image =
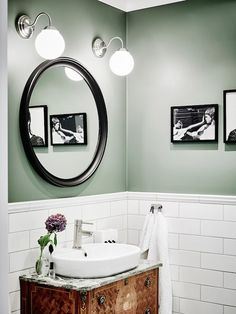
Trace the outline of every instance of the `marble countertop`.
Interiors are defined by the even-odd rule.
[[[138,266],[134,269],[115,275],[107,277],[101,278],[84,279],[72,278],[58,276],[54,279],[48,277],[40,276],[34,273],[35,274],[24,275],[20,276],[20,279],[26,281],[33,282],[44,285],[63,288],[68,289],[79,291],[89,291],[102,286],[115,282],[119,280],[127,278],[144,272],[150,270],[151,270],[159,267],[163,265],[159,262],[152,262],[145,260],[141,260]]]

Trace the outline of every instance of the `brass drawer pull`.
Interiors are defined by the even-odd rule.
[[[149,288],[151,285],[151,279],[148,277],[147,277],[144,284],[145,286],[145,287]]]
[[[151,310],[149,307],[147,309],[146,307],[145,314],[151,314]]]
[[[99,306],[100,305],[104,305],[106,300],[106,297],[103,295],[102,295],[97,298]]]

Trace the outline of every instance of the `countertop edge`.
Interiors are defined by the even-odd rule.
[[[78,291],[89,291],[118,281],[124,279],[158,268],[162,266],[162,262],[150,262],[146,260],[141,260],[140,264],[135,268],[131,270],[122,273],[107,277],[101,278],[81,279],[83,278],[70,278],[66,277],[58,276],[54,279],[47,277],[38,276],[37,274],[26,275],[22,275],[18,278],[23,281],[35,283],[42,285],[73,290]]]

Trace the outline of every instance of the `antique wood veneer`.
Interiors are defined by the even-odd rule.
[[[52,286],[44,283],[28,281],[21,277],[20,281],[21,289],[21,314],[104,314],[158,314],[158,277],[159,269],[155,268],[136,275],[132,275],[123,279],[102,286],[91,290],[84,289],[78,290],[73,289],[73,286],[61,287]]]

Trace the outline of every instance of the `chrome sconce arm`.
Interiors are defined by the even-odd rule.
[[[25,14],[21,15],[18,19],[16,24],[16,28],[18,33],[21,37],[25,39],[29,39],[32,36],[35,29],[35,26],[39,18],[44,15],[48,17],[48,26],[45,26],[51,28],[52,26],[52,20],[50,16],[50,15],[45,12],[41,12],[36,16],[35,20],[31,23],[31,20],[29,16]]]
[[[102,58],[105,54],[108,48],[114,40],[119,40],[121,43],[121,48],[116,51],[115,52],[111,57],[109,63],[112,72],[117,75],[120,76],[125,76],[129,74],[133,69],[134,65],[134,60],[132,56],[126,48],[124,48],[124,44],[122,39],[120,37],[116,36],[116,37],[111,38],[107,45],[105,43],[102,39],[98,37],[94,39],[93,43],[92,44],[92,49],[95,56],[99,58]]]
[[[37,36],[35,40],[35,46],[36,50],[41,57],[45,59],[54,59],[62,55],[64,51],[65,47],[65,42],[63,37],[60,33],[52,24],[52,20],[49,14],[45,12],[40,12],[36,17],[33,23],[28,15],[24,14],[18,17],[16,23],[16,28],[17,32],[21,38],[26,39],[31,38],[33,34],[35,29],[35,25],[37,24],[38,20],[41,16],[46,16],[48,19],[48,24],[41,31]]]

